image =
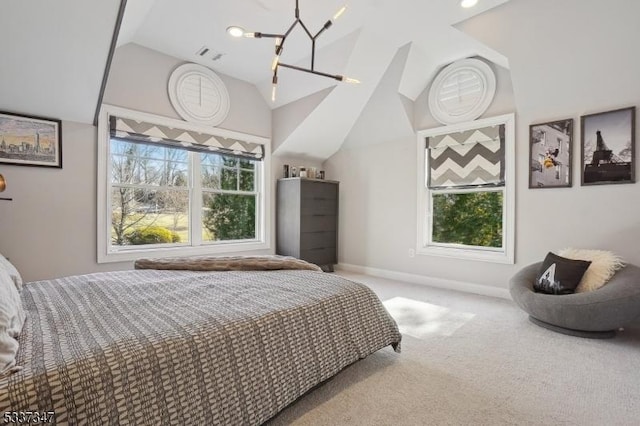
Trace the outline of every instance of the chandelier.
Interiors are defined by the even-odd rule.
[[[271,38],[275,39],[275,56],[273,60],[271,68],[273,73],[272,82],[272,101],[275,101],[278,78],[278,71],[280,67],[286,68],[333,79],[343,82],[350,83],[361,83],[358,80],[341,75],[322,72],[315,69],[315,61],[316,41],[321,34],[332,26],[333,22],[337,20],[347,9],[346,5],[339,9],[332,19],[329,19],[315,35],[311,33],[300,17],[299,0],[296,0],[295,9],[295,20],[284,34],[274,34],[258,32],[246,32],[240,27],[234,26],[227,28],[227,32],[232,36],[236,37],[259,38]],[[293,30],[299,24],[311,41],[311,57],[310,68],[303,67],[284,63],[279,60],[283,52],[285,42],[287,38]]]

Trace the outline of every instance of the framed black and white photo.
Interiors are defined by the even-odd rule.
[[[601,113],[586,115],[581,117],[581,154],[582,162],[581,169],[582,185],[616,184],[621,183],[635,183],[635,106]]]
[[[530,145],[529,152],[530,156],[529,179],[529,188],[559,188],[572,186],[572,155],[573,137],[573,119],[565,119],[556,121],[531,125],[529,137]]]
[[[0,112],[0,163],[29,166],[53,167],[62,168],[62,150],[61,121],[47,118],[21,115],[10,113]]]

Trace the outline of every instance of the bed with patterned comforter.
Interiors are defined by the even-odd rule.
[[[262,424],[314,386],[331,377],[353,362],[389,345],[398,351],[401,337],[396,325],[374,293],[365,286],[331,274],[306,270],[242,271],[210,272],[148,269],[94,274],[28,283],[21,292],[28,319],[20,336],[17,363],[23,370],[0,379],[0,412],[54,412],[57,424],[115,425],[120,424]]]

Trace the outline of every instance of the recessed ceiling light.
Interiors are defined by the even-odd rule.
[[[464,8],[470,8],[476,5],[478,1],[479,0],[461,0],[460,5]]]
[[[227,33],[233,37],[241,37],[245,34],[245,30],[243,28],[236,26],[231,26],[227,28]]]

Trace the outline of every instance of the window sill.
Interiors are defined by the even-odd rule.
[[[165,257],[209,255],[220,255],[228,253],[249,252],[259,250],[268,250],[271,248],[269,243],[252,241],[253,242],[237,243],[239,242],[211,244],[195,247],[190,247],[178,246],[158,248],[159,247],[150,248],[130,249],[115,251],[107,251],[98,253],[98,263],[106,263],[130,261],[134,261],[140,258],[147,257],[161,258]]]
[[[445,247],[430,246],[428,247],[419,247],[416,251],[417,254],[422,255],[444,257],[462,260],[482,261],[486,262],[506,264],[514,264],[514,256],[506,251],[492,251]]]

